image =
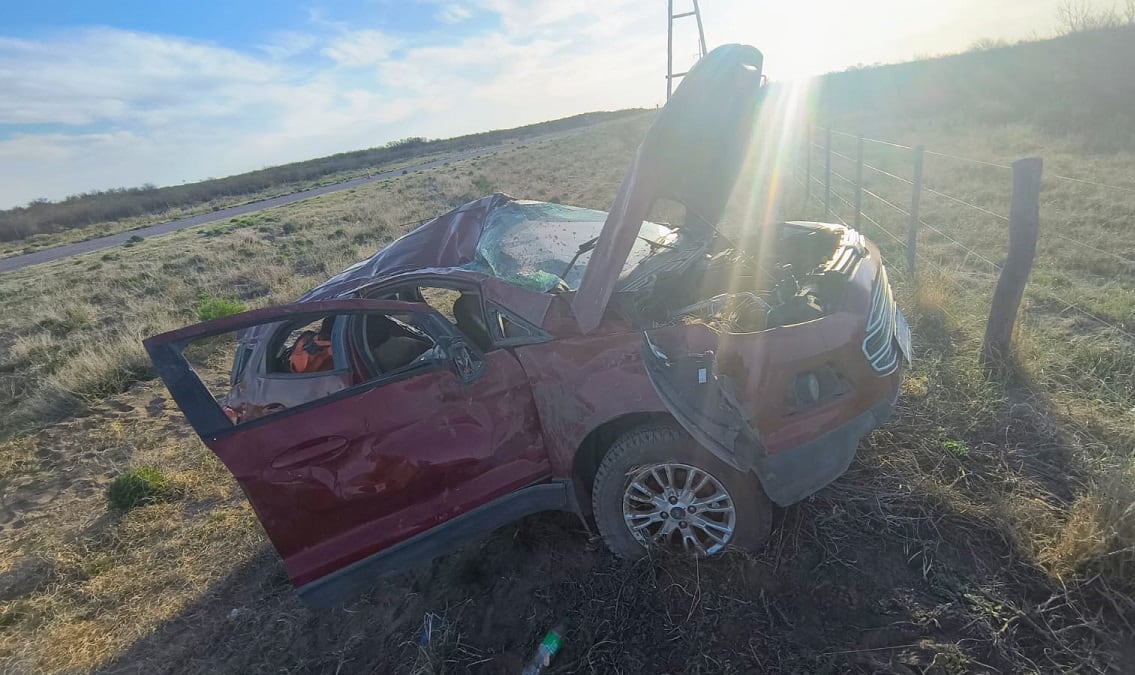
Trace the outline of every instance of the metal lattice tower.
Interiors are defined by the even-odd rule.
[[[699,40],[699,58],[704,57],[707,52],[703,27],[698,0],[692,0],[693,10],[674,15],[674,0],[668,0],[668,35],[667,58],[667,102],[670,98],[673,90],[674,80],[685,75],[688,71],[677,73],[673,73],[673,42],[674,20],[691,16],[696,18]]]

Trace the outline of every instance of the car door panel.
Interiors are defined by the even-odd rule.
[[[315,526],[327,527],[332,511],[336,525],[323,544],[302,550],[295,541],[281,541],[276,547],[291,552],[284,561],[296,585],[307,583],[321,575],[404,540],[502,495],[550,476],[550,469],[539,433],[530,392],[511,384],[522,371],[510,353],[501,351],[489,353],[484,377],[465,387],[467,397],[437,407],[437,390],[456,385],[456,376],[445,370],[400,382],[386,399],[383,417],[365,416],[365,410],[374,402],[363,396],[357,416],[363,425],[352,443],[352,450],[334,463],[307,467],[282,478],[282,483],[270,489],[278,495],[290,495],[289,502],[312,502],[311,514],[297,514]],[[406,424],[414,410],[433,404],[439,413]],[[408,445],[417,448],[412,456],[396,450]],[[371,546],[357,546],[360,540],[372,541]]]
[[[169,388],[199,434],[235,476],[255,510],[295,586],[302,586],[519,488],[551,477],[527,378],[514,356],[501,349],[485,355],[481,377],[463,384],[449,366],[437,362],[386,378],[382,377],[314,401],[235,427],[217,420],[216,405],[179,354],[189,340],[293,315],[374,311],[421,315],[436,313],[425,304],[352,300],[311,303],[255,312],[152,338],[145,343]],[[450,325],[441,316],[422,322],[441,327]]]

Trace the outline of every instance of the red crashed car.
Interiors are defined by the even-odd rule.
[[[538,511],[569,510],[594,523],[613,552],[634,557],[653,544],[706,555],[730,546],[759,547],[770,533],[772,504],[791,505],[844,473],[862,436],[887,419],[899,391],[903,356],[910,354],[910,331],[895,305],[878,250],[855,231],[830,224],[787,222],[762,235],[762,251],[743,251],[715,230],[748,145],[755,109],[761,101],[759,51],[733,44],[714,51],[697,64],[653,123],[609,213],[492,194],[436,218],[290,304],[220,319],[150,338],[145,344],[158,372],[193,427],[238,479],[303,598],[321,604],[371,583],[377,574],[425,561],[468,539]],[[239,330],[228,392],[216,400],[183,353],[192,341]],[[674,226],[643,222],[653,203],[665,197],[685,206],[685,219]],[[297,369],[296,349],[322,349],[322,359],[304,357]]]

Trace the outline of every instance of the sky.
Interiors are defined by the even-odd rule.
[[[445,137],[548,120],[588,111],[654,106],[665,102],[666,3],[661,0],[210,0],[156,2],[135,0],[6,0],[0,12],[0,209],[95,190],[146,184],[172,185],[377,145],[408,136]],[[982,38],[1015,40],[1053,35],[1060,0],[700,0],[708,47],[731,42],[752,43],[765,53],[765,71],[772,80],[791,80],[849,67],[961,51]],[[675,23],[675,70],[685,70],[697,58],[696,23],[684,18]],[[684,10],[689,0],[674,0],[675,12]]]

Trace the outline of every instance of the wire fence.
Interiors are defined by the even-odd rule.
[[[868,235],[878,235],[883,256],[901,249],[907,253],[907,272],[913,275],[922,264],[949,278],[964,270],[974,292],[987,292],[1004,272],[1013,213],[1005,190],[995,191],[990,180],[971,179],[976,196],[955,194],[944,188],[950,172],[965,172],[964,166],[1005,171],[1005,186],[1015,168],[1011,165],[830,129],[824,143],[813,143],[811,133],[804,145],[807,161],[793,163],[793,172],[806,200],[846,226],[869,225]],[[1074,315],[1095,326],[1098,333],[1087,335],[1129,352],[1135,348],[1135,315],[1120,315],[1104,298],[1100,307],[1086,305],[1100,298],[1092,291],[1101,284],[1112,284],[1134,293],[1135,252],[1126,254],[1066,233],[1055,227],[1044,227],[1042,241],[1050,241],[1036,263],[1046,271],[1046,283],[1025,286],[1025,296],[1040,309],[1041,317]],[[1068,251],[1087,253],[1091,262],[1110,260],[1119,266],[1112,279],[1077,279],[1086,291],[1077,301],[1067,296],[1071,283],[1055,283],[1051,280],[1081,273]],[[1135,401],[1135,373],[1126,374],[1134,381],[1118,388],[1095,371],[1069,361],[1062,367],[1129,406]],[[1045,179],[1090,188],[1130,201],[1135,188],[1051,173]],[[923,181],[923,156],[948,168],[929,172],[937,175],[934,187]],[[1084,337],[1081,326],[1056,328],[1042,318],[1043,329],[1074,331],[1076,341]],[[850,139],[851,150],[836,145],[836,139]],[[866,161],[864,146],[871,147],[871,162]],[[998,200],[1010,214],[999,212]],[[1128,204],[1135,216],[1135,202]],[[962,212],[970,214],[959,221]]]

